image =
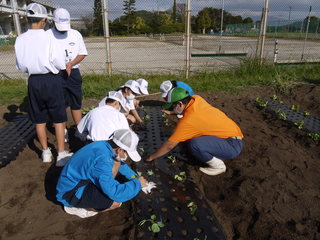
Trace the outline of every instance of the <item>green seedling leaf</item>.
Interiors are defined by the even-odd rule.
[[[303,112],[304,116],[309,116],[311,114],[309,112],[305,111]]]
[[[291,110],[296,111],[299,109],[299,105],[292,105],[291,108]]]
[[[154,175],[154,174],[153,170],[147,170],[147,175],[150,176]]]
[[[156,215],[151,215],[150,219],[152,220],[156,220]]]
[[[280,110],[281,109],[276,109],[275,112],[277,114],[279,114]]]
[[[308,136],[310,137],[315,141],[316,141],[320,140],[320,134],[313,133],[309,133]]]
[[[191,202],[186,206],[189,208],[191,215],[194,215],[197,210],[198,206],[193,202]]]
[[[166,225],[162,222],[160,221],[158,222],[157,223],[157,224],[160,228],[165,226]]]
[[[267,101],[263,103],[260,103],[259,105],[260,107],[265,108],[267,107],[268,103],[268,101]]]
[[[279,119],[282,120],[286,120],[287,118],[286,119],[286,114],[284,112],[280,112],[278,115]]]
[[[261,100],[258,96],[255,101],[258,103],[261,103]]]
[[[142,152],[145,152],[144,148],[141,147],[141,148],[138,149]]]
[[[163,117],[161,118],[165,118],[166,116],[166,114],[164,112],[161,116]]]
[[[273,100],[277,100],[277,96],[275,95],[273,95],[272,98]]]
[[[173,162],[171,163],[176,163],[176,161],[177,161],[175,156],[173,155],[169,155],[168,158],[169,159]]]
[[[157,223],[155,223],[151,225],[151,231],[155,233],[160,232],[160,228]]]
[[[180,173],[175,175],[174,178],[175,179],[179,181],[185,181],[187,179],[186,172],[180,172]]]
[[[138,225],[141,226],[148,220],[143,220],[141,221],[140,221]]]
[[[304,121],[303,120],[299,122],[295,122],[294,125],[295,125],[299,128],[297,129],[302,129],[304,124]]]

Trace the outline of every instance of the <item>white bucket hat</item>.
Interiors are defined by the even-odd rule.
[[[126,111],[125,108],[124,103],[123,105],[124,99],[124,98],[121,92],[117,91],[110,91],[108,94],[107,98],[115,100],[119,102],[120,102],[122,110],[121,108],[121,110]]]
[[[66,31],[70,30],[70,15],[68,11],[66,9],[62,8],[58,8],[54,11],[53,15],[53,19],[56,27],[59,31]]]
[[[168,81],[164,81],[160,86],[160,89],[162,98],[163,98],[167,97],[168,93],[172,88],[173,86],[170,80],[166,80]]]
[[[46,18],[48,17],[46,8],[42,5],[37,3],[32,3],[27,6],[27,10],[26,13],[27,17],[42,18]]]
[[[119,129],[115,131],[114,130],[112,141],[118,146],[127,152],[129,156],[133,161],[137,162],[141,160],[141,157],[137,151],[137,148],[139,140],[138,136],[131,130],[127,129]]]
[[[133,92],[134,93],[140,95],[139,84],[137,81],[133,80],[128,80],[124,85],[124,87],[126,87],[130,88]]]
[[[136,80],[138,82],[139,86],[140,92],[145,95],[149,95],[148,88],[148,83],[145,79],[141,78],[140,78]]]

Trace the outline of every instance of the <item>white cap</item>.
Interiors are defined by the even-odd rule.
[[[53,15],[53,19],[56,27],[59,31],[66,31],[70,30],[70,15],[68,11],[66,9],[62,8],[58,8],[54,11]]]
[[[137,81],[133,80],[129,80],[125,83],[124,87],[128,87],[129,88],[136,94],[140,95],[139,85]]]
[[[114,131],[112,140],[113,140],[114,143],[127,152],[129,156],[133,161],[137,162],[141,160],[141,157],[137,151],[137,148],[139,140],[138,136],[131,130],[129,129],[119,129],[115,131]]]
[[[162,93],[161,95],[164,99],[168,94],[168,93],[172,88],[173,86],[170,80],[166,80],[168,81],[164,81],[160,86],[160,90]]]
[[[148,88],[148,83],[145,79],[141,78],[140,78],[136,80],[138,82],[140,91],[142,94],[149,95]]]
[[[123,104],[124,98],[121,92],[115,91],[111,91],[108,93],[108,97],[107,98],[115,100],[120,102],[122,109],[125,110],[125,106]]]
[[[26,13],[27,17],[42,18],[46,18],[48,17],[46,8],[42,5],[37,3],[30,3],[27,7],[27,11]]]

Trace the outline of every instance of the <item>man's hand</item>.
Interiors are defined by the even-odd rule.
[[[150,155],[146,157],[148,158],[145,159],[146,162],[151,162],[156,159],[152,158],[152,156]]]
[[[148,186],[148,182],[145,178],[141,176],[141,177],[138,178],[138,180],[139,180],[142,187],[143,189],[143,187],[147,187]]]
[[[69,62],[66,64],[66,71],[68,75],[69,76],[70,76],[72,68],[73,65]]]
[[[161,112],[166,113],[164,114],[171,115],[175,113],[172,111],[162,109]]]

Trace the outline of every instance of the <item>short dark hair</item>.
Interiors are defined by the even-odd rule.
[[[116,144],[114,143],[115,142],[111,139],[107,141],[110,145],[112,148],[113,149],[120,147]],[[112,135],[113,135],[113,134],[112,133]]]
[[[105,100],[105,104],[111,104],[115,102],[116,100],[109,98],[108,98]]]
[[[28,22],[32,24],[33,23],[39,23],[43,18],[29,17],[27,17]]]

